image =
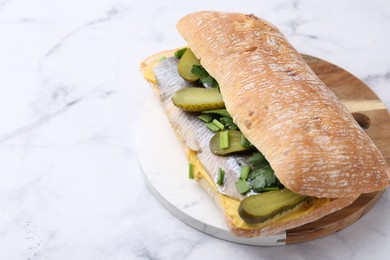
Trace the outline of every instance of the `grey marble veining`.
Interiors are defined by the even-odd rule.
[[[242,1],[238,2],[198,0],[194,1],[84,0],[54,1],[0,0],[0,236],[0,259],[285,259],[380,259],[389,254],[390,206],[388,191],[368,214],[347,229],[330,236],[303,244],[272,248],[263,248],[230,243],[204,234],[182,223],[161,206],[146,186],[137,158],[136,145],[136,128],[142,105],[153,94],[139,72],[139,62],[149,55],[159,51],[186,45],[175,28],[176,21],[187,13],[199,10],[215,10],[253,13],[268,20],[280,28],[294,46],[301,52],[320,57],[346,69],[369,85],[390,109],[390,1],[372,0],[336,1],[314,0]]]

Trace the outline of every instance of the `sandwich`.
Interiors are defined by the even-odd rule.
[[[221,209],[229,229],[235,235],[241,237],[252,237],[265,236],[304,225],[319,219],[351,204],[362,194],[387,189],[390,174],[388,165],[379,150],[347,109],[316,75],[278,29],[268,22],[253,15],[204,11],[187,15],[177,22],[177,29],[187,43],[186,47],[160,52],[145,59],[141,64],[141,72],[160,98],[161,104],[187,155],[189,162],[188,175],[199,183]]]

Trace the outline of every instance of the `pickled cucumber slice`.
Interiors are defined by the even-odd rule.
[[[241,144],[241,138],[242,134],[240,131],[228,130],[227,130],[229,137],[229,147],[227,148],[221,148],[220,143],[220,136],[221,132],[218,132],[211,138],[210,143],[210,149],[214,154],[221,155],[225,155],[238,152],[245,151],[246,151],[252,148],[253,147],[243,147]]]
[[[293,192],[285,188],[284,189],[262,193],[255,195],[250,196],[241,201],[238,211],[241,218],[246,222],[250,224],[256,224],[264,222],[269,219],[273,218],[273,217],[297,206],[307,200],[309,198],[306,196],[300,195]]]
[[[178,71],[181,77],[182,77],[186,80],[192,82],[199,80],[199,75],[193,74],[192,69],[194,65],[200,65],[200,62],[189,48],[187,48],[185,52],[181,58],[178,65]]]
[[[172,101],[174,105],[186,111],[194,112],[198,112],[208,110],[216,109],[225,107],[222,97],[218,89],[214,88],[207,88],[187,87],[189,88],[184,88],[175,92],[172,97]]]

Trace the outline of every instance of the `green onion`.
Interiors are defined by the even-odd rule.
[[[239,180],[235,183],[235,185],[237,189],[240,193],[240,194],[244,194],[248,192],[250,189],[250,187],[246,180],[241,179]]]
[[[217,184],[221,186],[224,184],[224,180],[225,174],[224,170],[221,168],[219,168],[218,171]]]
[[[207,114],[211,113],[213,114],[217,114],[224,117],[228,117],[231,118],[230,114],[228,113],[226,109],[216,109],[212,110],[202,111],[202,113],[207,113]]]
[[[188,48],[184,48],[177,50],[174,54],[175,57],[179,59],[181,58],[187,49]]]
[[[213,117],[211,115],[207,114],[202,114],[197,117],[206,123],[208,123],[212,121],[213,119]]]
[[[188,175],[189,179],[194,179],[194,165],[190,163],[189,164],[189,174]]]
[[[223,130],[225,128],[223,124],[219,121],[217,119],[213,119],[212,122],[213,124],[217,126],[220,130]]]
[[[249,165],[243,165],[240,172],[240,179],[247,180],[249,176],[250,171],[251,169]]]
[[[265,187],[261,189],[261,193],[262,192],[272,191],[279,190],[279,187]]]
[[[158,61],[159,62],[163,61],[164,60],[168,58],[166,56],[162,56]]]
[[[208,122],[210,123],[206,123],[206,125],[210,130],[214,132],[218,132],[220,129],[212,122]]]
[[[227,128],[233,130],[239,130],[236,124],[234,123],[232,118],[228,117],[223,117],[219,118],[219,121],[224,124],[225,128]]]
[[[240,140],[242,148],[243,147],[248,148],[252,145],[251,144],[246,137],[242,134],[241,136],[241,140]]]
[[[223,149],[229,148],[230,144],[229,146],[229,135],[228,131],[223,131],[221,132],[220,133],[220,148]]]

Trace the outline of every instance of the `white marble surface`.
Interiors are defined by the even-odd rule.
[[[181,1],[69,0],[65,1],[35,0],[0,0],[0,236],[0,259],[284,259],[382,259],[390,253],[390,196],[388,191],[371,212],[350,227],[331,236],[302,244],[269,248],[239,245],[217,239],[204,234],[182,223],[165,210],[153,196],[144,183],[136,152],[136,128],[138,116],[144,103],[152,94],[139,72],[139,62],[148,55],[166,49],[174,48],[185,44],[175,29],[175,23],[184,14],[198,10],[214,10],[252,13],[267,19],[279,27],[299,51],[326,59],[348,70],[368,84],[390,108],[390,1],[384,0],[328,1],[324,0],[308,1]]]

